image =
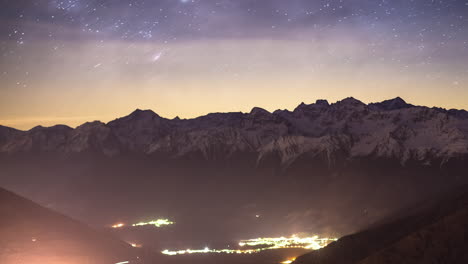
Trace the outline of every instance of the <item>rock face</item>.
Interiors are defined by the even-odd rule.
[[[379,264],[402,263],[468,263],[468,241],[465,237],[468,233],[468,188],[464,188],[452,193],[436,202],[432,201],[409,209],[393,219],[364,231],[343,238],[323,249],[298,257],[294,264]]]
[[[278,110],[272,113],[260,108],[255,108],[249,113],[216,113],[189,120],[173,119],[166,119],[149,110],[136,110],[128,116],[112,121],[106,124],[99,122],[86,123],[74,129],[64,126],[56,126],[48,128],[37,127],[28,131],[20,131],[0,126],[0,153],[8,154],[27,153],[48,153],[71,154],[91,152],[112,156],[134,154],[157,155],[176,159],[200,154],[206,160],[228,160],[239,154],[248,154],[259,164],[271,157],[277,158],[280,167],[287,167],[302,157],[325,157],[330,166],[335,163],[364,158],[393,159],[404,165],[410,162],[439,166],[454,158],[458,158],[468,154],[468,121],[466,112],[462,110],[448,110],[414,106],[399,98],[367,105],[354,98],[348,98],[333,104],[321,99],[310,105],[302,103],[294,111]]]
[[[68,263],[72,264],[87,263],[91,264],[114,263],[125,261],[136,263],[137,252],[127,244],[92,229],[69,218],[49,210],[3,189],[0,189],[0,263],[9,264],[40,264],[44,263],[55,264]]]

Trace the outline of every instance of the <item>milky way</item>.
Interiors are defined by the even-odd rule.
[[[468,82],[468,1],[391,0],[383,1],[357,0],[339,1],[285,0],[155,0],[151,1],[71,0],[13,1],[3,0],[0,12],[0,123],[27,129],[38,124],[66,123],[74,126],[89,119],[108,120],[128,112],[137,107],[150,108],[168,117],[180,116],[189,117],[213,111],[247,111],[256,104],[271,110],[278,108],[291,108],[303,101],[312,101],[322,96],[332,100],[352,95],[370,101],[401,95],[414,103],[467,109]]]

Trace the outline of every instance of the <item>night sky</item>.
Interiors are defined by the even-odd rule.
[[[66,124],[73,126],[92,120],[107,121],[129,113],[136,108],[151,109],[165,117],[193,117],[211,112],[240,111],[248,112],[254,105],[269,109],[292,109],[303,101],[309,104],[322,97],[334,101],[350,96],[369,102],[400,96],[414,104],[468,109],[468,0],[328,0],[136,0],[132,1],[112,0],[0,0],[0,124],[25,129],[38,125]]]

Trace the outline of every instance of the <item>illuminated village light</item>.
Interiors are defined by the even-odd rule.
[[[117,228],[121,228],[125,226],[126,225],[122,223],[118,223],[113,225],[112,224],[112,228],[116,229]]]
[[[173,222],[168,219],[158,219],[153,221],[147,222],[142,222],[135,224],[131,225],[134,227],[140,226],[153,225],[157,227],[165,226],[166,225],[171,225],[175,223]]]
[[[143,226],[152,225],[158,227],[160,227],[175,224],[175,222],[173,222],[168,219],[158,219],[156,220],[155,220],[147,222],[142,222],[131,225],[132,227],[136,227]],[[126,224],[122,223],[117,223],[111,226],[111,227],[115,229],[122,228],[126,226]]]
[[[242,240],[238,243],[240,247],[252,247],[265,246],[260,248],[238,249],[211,249],[207,248],[200,250],[194,250],[190,249],[173,251],[167,250],[162,251],[162,254],[173,256],[175,255],[194,254],[219,253],[232,254],[247,254],[258,253],[262,251],[275,249],[296,248],[311,249],[316,250],[324,247],[328,245],[328,244],[338,240],[335,238],[320,238],[317,236],[301,238],[294,235],[288,238],[284,237],[274,238],[259,238],[247,240]],[[282,263],[292,263],[292,261],[286,260],[287,261]]]
[[[140,248],[143,246],[140,244],[134,243],[130,243],[131,246],[135,248]]]
[[[291,258],[282,262],[280,263],[283,264],[290,264],[294,262],[296,258]]]
[[[252,247],[264,245],[268,245],[277,248],[300,247],[306,249],[314,249],[314,250],[322,248],[329,244],[329,243],[337,240],[334,238],[320,238],[317,236],[301,238],[295,235],[288,238],[284,237],[274,238],[259,238],[247,240],[241,240],[238,245],[242,247],[247,246],[252,246]]]

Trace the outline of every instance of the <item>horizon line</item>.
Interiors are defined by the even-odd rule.
[[[151,109],[145,109],[137,108],[129,113],[129,114],[118,117],[112,116],[97,116],[92,115],[88,116],[52,117],[37,117],[14,119],[4,119],[0,120],[0,126],[6,127],[21,131],[26,132],[38,127],[49,128],[59,126],[65,126],[74,129],[88,123],[99,122],[104,124],[108,124],[113,121],[126,117],[137,111],[150,111],[162,118],[168,120],[180,119],[181,120],[192,120],[212,114],[223,114],[236,113],[247,114],[251,113],[253,109],[257,108],[262,109],[272,114],[278,111],[287,111],[291,112],[303,104],[307,105],[311,105],[315,104],[319,101],[327,101],[331,106],[347,99],[354,99],[368,106],[368,105],[380,103],[397,99],[402,99],[405,103],[414,107],[426,107],[432,109],[454,110],[459,111],[468,111],[465,109],[447,108],[436,106],[418,105],[414,105],[408,102],[399,96],[381,101],[366,103],[352,96],[349,96],[331,103],[326,99],[316,99],[315,103],[308,104],[301,102],[292,110],[286,108],[282,109],[277,109],[273,111],[269,111],[261,107],[255,106],[251,108],[250,112],[237,111],[217,112],[210,112],[192,117],[181,117],[178,115],[172,118],[162,117],[158,113]],[[40,122],[55,121],[59,120],[89,120],[75,126],[62,123],[57,123],[49,126],[40,124],[32,126],[28,129],[23,129],[19,128],[14,125],[8,125],[8,123],[13,123],[20,121],[19,123],[24,123],[36,121]],[[110,120],[108,121],[102,121],[104,117],[104,120]]]

